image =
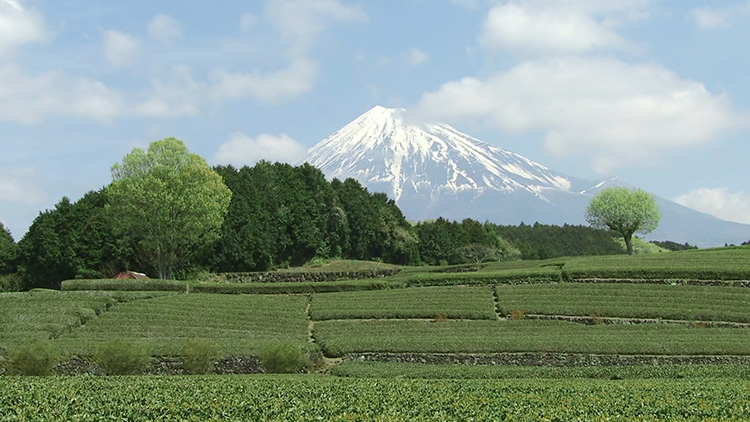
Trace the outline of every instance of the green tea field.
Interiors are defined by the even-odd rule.
[[[405,268],[395,274],[373,279],[328,281],[319,269],[314,282],[179,282],[149,281],[140,292],[137,283],[100,280],[64,282],[62,291],[36,290],[20,293],[0,293],[0,387],[0,420],[418,420],[750,420],[750,248],[664,253],[654,257],[589,257],[444,268],[440,267]],[[248,374],[240,371],[230,375],[188,375],[188,344],[197,339],[216,348],[205,360],[259,358],[256,372],[287,372],[265,357],[278,344],[293,352],[277,352],[273,357],[282,361],[295,353],[306,356],[290,375]],[[114,339],[147,351],[151,364],[140,376],[71,376],[70,367],[96,368],[101,347]],[[24,377],[20,351],[41,341],[52,350],[51,377]]]

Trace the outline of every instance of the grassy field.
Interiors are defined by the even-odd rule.
[[[627,421],[677,420],[684,421],[740,421],[750,419],[750,380],[624,380],[620,381],[567,379],[461,380],[414,380],[354,379],[314,376],[194,377],[99,377],[95,378],[7,377],[0,380],[0,421],[10,420],[145,421],[179,420],[190,421],[217,420],[237,421],[264,420],[304,421],[311,420],[347,421],[358,420],[400,421],[422,420],[427,421],[509,420],[524,421],[554,420]]]
[[[314,329],[315,337],[325,353],[331,356],[341,356],[348,353],[381,352],[448,353],[452,352],[473,353],[517,352],[527,351],[536,352],[614,354],[694,355],[750,354],[750,331],[746,329],[726,328],[689,328],[685,326],[653,324],[635,325],[598,325],[588,326],[571,322],[526,320],[510,321],[456,321],[438,322],[416,321],[344,321],[338,320],[316,322]]]
[[[439,315],[446,318],[457,319],[496,319],[491,286],[482,287],[432,287],[362,292],[331,293],[314,295],[310,312],[313,320],[379,318],[434,318]]]
[[[434,364],[382,362],[347,362],[332,368],[331,373],[337,376],[359,378],[397,378],[420,379],[590,379],[620,380],[625,379],[692,379],[696,380],[713,379],[727,379],[750,380],[750,366],[742,364],[711,365],[703,364],[682,365],[678,364],[643,364],[612,366],[593,366],[571,367],[496,365]]]
[[[118,304],[168,294],[161,292],[62,292],[50,290],[36,290],[31,292],[15,293],[0,293],[0,348],[6,348],[38,340],[49,340],[72,331]]]
[[[220,346],[225,354],[251,355],[270,342],[289,342],[305,345],[308,340],[308,323],[305,311],[309,299],[303,296],[274,296],[182,294],[130,302],[115,307],[75,331],[62,335],[55,343],[71,353],[90,354],[101,344],[112,339],[123,339],[147,345],[152,355],[179,355],[188,339],[206,339]]]
[[[691,250],[667,253],[647,254],[631,256],[623,255],[569,258],[564,260],[565,264],[563,270],[567,276],[573,279],[592,278],[622,278],[691,279],[718,280],[750,280],[750,246],[703,250]]]
[[[560,283],[556,284],[512,286],[499,284],[496,289],[500,313],[507,315],[517,309],[533,314],[595,316],[671,319],[693,321],[717,321],[750,322],[750,288],[677,285]]]
[[[328,358],[360,353],[489,354],[506,352],[533,353],[553,358],[521,361],[549,366],[510,366],[506,364],[427,364],[325,360],[328,375],[256,376],[30,377],[0,376],[0,420],[342,420],[676,420],[717,421],[750,420],[750,367],[734,356],[750,356],[750,329],[708,327],[698,324],[587,325],[562,321],[497,319],[496,312],[580,316],[671,319],[697,321],[750,322],[750,287],[683,285],[675,280],[747,280],[729,283],[742,286],[750,279],[750,247],[635,256],[589,257],[476,265],[476,272],[457,272],[473,266],[406,268],[393,277],[354,281],[261,283],[129,282],[82,280],[63,284],[78,291],[40,291],[0,294],[0,369],[6,368],[13,349],[34,340],[49,339],[65,358],[71,354],[91,355],[105,342],[120,338],[145,345],[153,356],[180,356],[188,339],[205,339],[221,347],[223,355],[257,355],[266,345],[282,342],[308,346],[311,334]],[[687,362],[694,356],[714,356],[699,362],[735,362],[719,364],[643,364],[656,358],[635,356],[630,359],[609,355],[659,355],[667,362]],[[383,264],[340,261],[318,271],[351,271],[378,268]],[[570,282],[590,278],[627,280],[638,284]],[[554,357],[583,356],[578,363]],[[181,291],[134,291],[143,288]]]

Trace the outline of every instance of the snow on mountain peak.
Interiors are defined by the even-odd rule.
[[[310,164],[319,168],[329,177],[345,178],[352,177],[374,190],[384,191],[398,201],[406,193],[429,197],[432,203],[437,195],[473,191],[479,194],[488,190],[511,192],[524,189],[543,199],[544,189],[569,190],[572,184],[569,179],[521,156],[483,142],[463,133],[444,123],[429,123],[413,120],[403,108],[398,109],[375,106],[339,130],[308,150]]]

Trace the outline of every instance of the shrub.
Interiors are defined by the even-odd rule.
[[[310,365],[310,361],[302,348],[294,344],[288,343],[274,343],[264,348],[261,352],[260,359],[263,366],[268,373],[297,373]]]
[[[322,267],[326,264],[327,260],[325,258],[318,256],[316,256],[311,259],[304,264],[305,267],[314,268],[318,268]]]
[[[18,272],[14,274],[0,275],[0,292],[17,292],[23,290],[23,281],[21,276]]]
[[[174,280],[146,279],[77,279],[73,280],[64,280],[61,285],[61,290],[66,291],[89,290],[135,291],[186,291],[188,287],[187,282]]]
[[[214,364],[215,360],[220,357],[220,350],[215,344],[203,339],[190,340],[186,343],[184,351],[184,364],[187,371],[192,374],[207,374],[213,372]]]
[[[59,354],[48,341],[43,340],[23,345],[11,353],[10,358],[10,371],[22,375],[50,375],[59,358]]]
[[[95,360],[101,369],[108,375],[127,375],[138,374],[144,372],[147,366],[150,357],[146,349],[141,345],[120,339],[117,339],[104,344],[99,348],[95,356]]]

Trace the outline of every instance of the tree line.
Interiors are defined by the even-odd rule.
[[[610,232],[582,226],[525,225],[504,226],[468,219],[458,222],[440,218],[413,224],[407,221],[395,202],[382,193],[373,193],[353,179],[327,181],[321,171],[307,164],[296,166],[262,161],[251,167],[216,166],[210,169],[201,158],[189,153],[181,141],[170,138],[152,144],[148,151],[136,149],[113,167],[113,183],[99,190],[88,192],[75,203],[64,196],[52,209],[41,212],[20,241],[16,243],[8,230],[0,226],[0,290],[13,288],[58,287],[62,280],[76,278],[107,278],[125,270],[141,271],[155,277],[188,278],[200,272],[266,271],[291,266],[300,266],[314,259],[338,258],[364,260],[374,260],[403,265],[441,265],[519,259],[544,259],[562,256],[623,253]]]

